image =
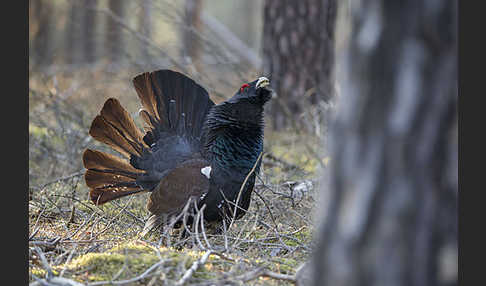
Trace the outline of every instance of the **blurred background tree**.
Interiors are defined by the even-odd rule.
[[[119,28],[119,24],[117,19],[125,20],[127,11],[125,7],[126,2],[117,0],[109,0],[108,5],[108,9],[115,15],[107,19],[106,31],[107,39],[105,47],[107,49],[106,53],[109,57],[111,61],[115,63],[120,61],[123,57],[123,48],[124,46],[122,34],[123,30]],[[142,12],[139,17],[144,17]]]
[[[338,63],[342,72],[338,77],[342,87],[342,95],[335,123],[330,134],[332,165],[329,187],[321,187],[322,203],[319,212],[322,224],[313,261],[314,285],[413,285],[418,286],[457,285],[457,209],[458,195],[457,40],[457,1],[409,1],[368,0],[351,2],[352,32],[349,45]]]
[[[183,43],[182,55],[186,61],[193,62],[195,65],[199,65],[199,69],[203,68],[199,64],[200,45],[199,40],[196,33],[201,31],[201,22],[202,4],[202,0],[186,0],[184,8],[184,18],[186,25],[184,26],[182,31],[184,44]]]
[[[315,121],[309,116],[317,113],[321,125],[323,114],[327,110],[322,106],[329,103],[335,92],[334,79],[334,62],[335,28],[337,9],[337,4],[335,0],[308,0],[302,1],[282,0],[265,0],[264,10],[263,47],[263,61],[265,74],[271,75],[272,82],[275,90],[278,95],[278,99],[271,103],[270,110],[274,129],[283,129],[290,126],[297,126],[313,132],[310,122]]]
[[[52,46],[52,32],[53,20],[51,16],[55,5],[50,1],[42,0],[36,1],[29,1],[29,28],[30,36],[29,34],[30,46],[29,50],[31,54],[31,58],[36,60],[39,65],[44,65],[52,62],[53,53]],[[35,22],[35,25],[31,24]]]

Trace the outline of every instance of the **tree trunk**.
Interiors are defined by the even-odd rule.
[[[186,0],[184,5],[185,17],[185,26],[182,33],[183,40],[182,55],[185,59],[198,66],[199,57],[200,51],[200,45],[198,37],[195,34],[196,31],[200,30],[201,22],[200,18],[202,7],[202,0]]]
[[[82,62],[83,52],[83,40],[81,31],[83,30],[84,26],[82,22],[84,10],[87,8],[79,2],[72,1],[74,2],[69,2],[69,17],[67,18],[67,22],[65,32],[65,37],[62,38],[65,40],[64,59],[67,64],[79,64]]]
[[[458,194],[457,153],[458,141],[457,106],[457,0],[421,1],[361,0],[352,7],[352,33],[349,46],[341,61],[343,76],[337,75],[342,87],[340,107],[330,135],[332,163],[329,189],[322,187],[321,222],[316,251],[313,261],[314,285],[375,285],[414,286],[457,285],[457,200]]]
[[[83,37],[84,53],[83,57],[84,62],[89,63],[94,63],[96,59],[95,49],[96,45],[96,40],[95,38],[97,22],[96,19],[96,11],[92,10],[95,9],[97,5],[98,0],[85,0],[83,11],[84,12],[83,19]]]
[[[151,39],[152,37],[152,0],[143,0],[142,3],[142,11],[139,16],[139,30],[146,38]],[[147,44],[146,46],[145,43],[142,48],[142,56],[145,62],[149,63],[151,58],[150,53],[150,49]]]
[[[35,23],[35,27],[36,31],[32,44],[32,48],[34,60],[35,63],[40,66],[44,66],[52,63],[53,59],[53,48],[51,44],[53,40],[51,32],[52,30],[52,17],[54,10],[53,4],[49,1],[43,0],[38,0],[34,1],[29,1],[30,10],[32,11],[32,19]]]
[[[107,32],[106,30],[107,39],[106,43],[107,53],[108,58],[114,63],[118,63],[121,59],[123,50],[122,37],[122,30],[123,30],[117,22],[110,18],[107,18]],[[109,0],[109,9],[117,16],[124,19],[125,11],[124,7],[126,2],[123,0]]]
[[[334,35],[335,21],[337,9],[335,0],[305,0],[301,1],[285,0],[265,0],[264,9],[263,49],[264,73],[270,77],[274,89],[278,96],[278,100],[270,103],[269,110],[272,120],[274,129],[281,129],[290,125],[290,120],[297,120],[306,110],[309,105],[315,105],[321,101],[328,101],[334,95]]]

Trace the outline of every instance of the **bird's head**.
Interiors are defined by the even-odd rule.
[[[262,106],[273,97],[275,96],[273,90],[269,88],[270,82],[268,78],[264,77],[259,77],[259,78],[251,82],[243,84],[235,94],[233,97],[228,100],[228,102],[233,103],[248,102],[254,104],[260,105]]]

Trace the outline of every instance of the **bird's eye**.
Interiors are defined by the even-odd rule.
[[[249,84],[246,84],[246,83],[242,85],[240,89],[240,92],[243,92],[248,86],[249,88]]]

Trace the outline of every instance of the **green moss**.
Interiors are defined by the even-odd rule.
[[[279,272],[285,274],[294,274],[296,269],[299,264],[299,262],[294,259],[290,258],[287,258],[277,257],[272,259],[272,260],[275,264],[271,267],[273,271]]]
[[[137,254],[149,252],[154,252],[155,254],[155,247],[145,244],[138,243],[135,241],[131,241],[126,243],[118,245],[114,247],[109,251],[115,253],[116,253]]]
[[[30,269],[30,274],[32,274],[38,277],[44,277],[46,275],[46,271],[43,269],[41,269],[37,267],[34,267]]]
[[[88,279],[92,281],[109,280],[122,268],[125,261],[125,255],[106,253],[88,253],[74,260],[68,265],[67,269],[79,272],[85,269]],[[129,261],[126,261],[128,265],[133,264]]]
[[[159,260],[153,248],[147,246],[131,242],[116,246],[106,252],[100,253],[89,253],[81,256],[73,260],[67,265],[64,265],[67,269],[77,273],[82,272],[90,281],[100,281],[112,279],[120,270],[125,265],[126,269],[122,273],[117,279],[124,279],[133,276],[134,273],[141,273]]]
[[[304,228],[299,232],[294,234],[295,237],[304,243],[309,242],[312,238],[312,234],[308,228]]]
[[[194,273],[193,277],[200,279],[206,279],[206,280],[214,278],[214,274],[213,276],[211,272],[208,268],[208,265],[204,265],[204,266],[199,268],[197,272]],[[210,268],[214,268],[212,267],[210,266]]]
[[[33,267],[29,269],[29,273],[36,276],[37,277],[41,278],[45,278],[47,274],[47,271],[43,269],[36,266]],[[56,267],[52,267],[51,270],[53,275],[59,275],[60,271],[61,270]]]
[[[112,279],[121,270],[125,263],[126,269],[116,279],[127,279],[139,275],[152,265],[159,261],[156,248],[147,244],[136,241],[132,241],[118,245],[103,253],[89,253],[81,256],[73,260],[68,264],[60,267],[65,267],[72,273],[82,273],[76,276],[79,279],[87,279],[91,281],[103,281]],[[180,251],[163,247],[159,249],[161,257],[168,260],[163,266],[170,267],[175,267],[184,262],[184,267],[189,268],[198,259],[204,254],[200,251],[184,250]],[[212,262],[219,259],[210,257],[206,266],[199,269],[194,275],[195,278],[204,279],[212,278],[210,269],[214,269]],[[173,272],[170,271],[166,274],[168,278],[177,278]]]
[[[54,132],[45,127],[40,127],[32,123],[29,123],[29,136],[38,140],[45,142],[52,147],[52,148],[57,150],[64,146],[65,142],[65,138]]]
[[[273,156],[290,164],[298,167],[300,169],[291,169],[279,163],[271,164],[265,171],[266,176],[272,184],[277,184],[283,181],[290,180],[300,180],[313,177],[318,169],[319,164],[318,159],[311,155],[305,149],[283,145],[274,145],[269,147],[268,152],[272,153]]]
[[[39,127],[33,124],[29,123],[29,135],[32,135],[38,137],[46,137],[50,134],[48,134],[48,129],[44,127]]]

